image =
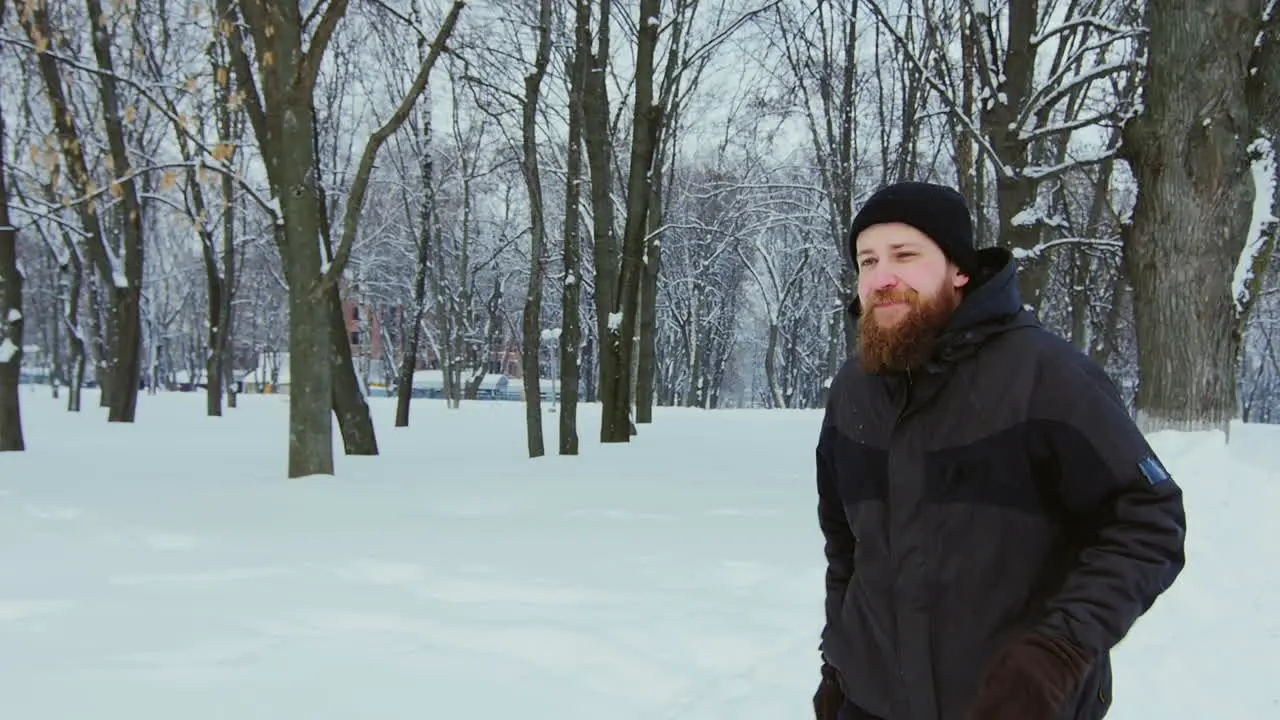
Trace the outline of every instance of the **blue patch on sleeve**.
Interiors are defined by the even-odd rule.
[[[1138,463],[1139,470],[1151,485],[1158,485],[1169,481],[1171,478],[1169,473],[1154,455],[1149,455],[1145,459]]]

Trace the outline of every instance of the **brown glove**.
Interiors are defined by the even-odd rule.
[[[824,663],[821,670],[822,676],[819,686],[814,696],[813,701],[816,720],[838,720],[840,711],[846,701],[839,684],[835,668],[828,664]]]
[[[1089,669],[1091,661],[1080,648],[1066,639],[1035,634],[1028,634],[1018,639],[996,655],[985,678],[969,720],[1057,720],[1061,715],[1066,701],[1073,693]]]

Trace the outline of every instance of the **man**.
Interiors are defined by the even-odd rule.
[[[826,553],[826,623],[822,639],[822,679],[813,701],[818,720],[1095,720],[1104,716],[1111,702],[1110,651],[1184,567],[1184,514],[1181,492],[1134,424],[1105,373],[1069,344],[1045,330],[1021,304],[1011,252],[1001,249],[974,250],[969,210],[958,192],[935,184],[903,183],[882,189],[858,212],[849,240],[858,275],[858,297],[850,309],[859,324],[859,349],[833,383],[817,450],[819,517]]]

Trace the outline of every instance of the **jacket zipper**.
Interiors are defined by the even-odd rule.
[[[902,399],[897,408],[896,416],[890,431],[890,465],[892,465],[893,452],[900,434],[900,427],[910,408],[913,388],[913,378],[909,368],[905,373],[906,380]],[[886,534],[886,545],[890,559],[896,566],[897,559],[894,553],[894,540],[896,521],[893,501],[895,484],[892,472],[889,478],[888,532]],[[893,620],[893,628],[899,692],[906,691],[906,681],[902,661],[897,612],[893,611],[890,616]],[[897,606],[897,588],[894,582],[893,608]]]

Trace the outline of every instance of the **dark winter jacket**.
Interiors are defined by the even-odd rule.
[[[1021,305],[1014,266],[1007,250],[983,250],[984,272],[952,317],[930,364],[900,375],[868,375],[852,358],[833,383],[817,450],[819,513],[828,564],[822,657],[837,669],[846,698],[871,716],[891,720],[966,720],[989,660],[1006,643],[1028,629],[1067,638],[1096,659],[1062,720],[1101,719],[1110,704],[1110,651],[1182,570],[1185,520],[1181,493],[1132,421],[1107,376],[1075,348],[1044,329]]]

